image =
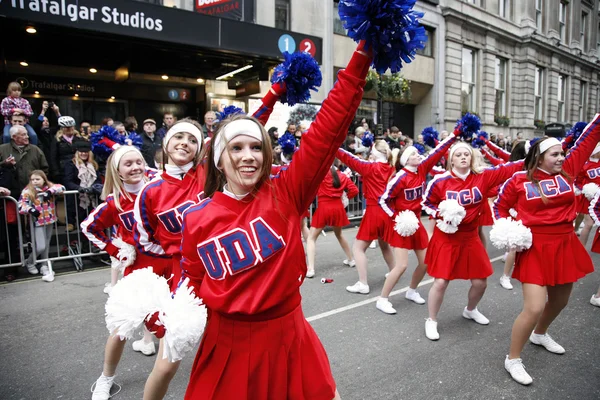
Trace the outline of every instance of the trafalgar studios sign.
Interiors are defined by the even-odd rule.
[[[252,22],[254,16],[253,15],[254,0],[194,0],[195,4],[195,11],[203,14],[220,17]]]

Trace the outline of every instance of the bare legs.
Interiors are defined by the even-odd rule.
[[[580,237],[580,242],[584,245],[582,246],[586,246],[589,236],[591,231],[594,226],[594,223],[592,219],[588,214],[584,214],[583,221],[584,225],[581,232]]]
[[[394,267],[394,255],[391,246],[386,242],[383,239],[379,238],[378,241],[382,254],[387,265],[389,271],[392,271]]]
[[[408,260],[409,250],[400,248],[394,248],[395,261],[395,265],[386,279],[382,290],[381,297],[385,298],[389,297],[390,293],[406,270],[408,265]],[[424,262],[425,254],[426,250],[415,250],[417,257],[419,263],[412,276],[410,287],[410,289],[416,289],[418,285],[422,280],[426,272],[426,266]]]
[[[509,251],[506,257],[503,274],[510,277],[515,261],[516,257],[516,251]]]
[[[162,354],[163,356],[164,339],[160,339],[159,349],[154,367],[145,385],[143,397],[143,400],[162,400],[166,394],[170,383],[177,371],[180,363],[180,361],[171,363],[168,359],[163,359]]]
[[[307,224],[307,220],[306,218],[302,218],[301,231],[302,237],[306,242],[309,236],[309,230]]]
[[[434,321],[437,321],[437,315],[441,307],[446,289],[448,285],[449,281],[444,279],[436,278],[429,292],[428,301],[429,318]],[[474,310],[483,296],[487,286],[487,279],[471,279],[471,287],[468,293],[468,302],[467,309],[470,311]]]
[[[307,262],[307,271],[314,271],[316,251],[316,242],[323,228],[317,228],[311,227],[308,236],[306,240]]]
[[[360,240],[355,240],[352,248],[357,271],[359,276],[359,281],[365,284],[368,284],[367,279],[367,258],[365,252],[371,242]]]
[[[348,261],[352,261],[353,259],[351,250],[349,244],[342,234],[342,228],[340,227],[333,227],[333,230],[336,237],[345,254]]]
[[[117,367],[122,355],[126,341],[127,340],[121,340],[119,336],[115,333],[114,335],[110,335],[107,341],[105,348],[104,362],[103,369],[103,375],[107,377],[111,377],[115,375]]]
[[[483,296],[485,292],[487,285],[487,279],[471,279],[471,287],[468,293],[468,301],[467,310],[471,311],[475,309]]]

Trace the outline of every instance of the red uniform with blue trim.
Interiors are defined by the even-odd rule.
[[[592,218],[596,226],[600,226],[600,204],[599,200],[600,196],[600,191],[596,193],[590,204],[589,211],[590,218]],[[597,229],[595,236],[592,243],[591,251],[595,253],[600,253],[600,229]]]
[[[121,238],[125,243],[135,246],[136,244],[133,236],[133,232],[135,225],[135,219],[133,210],[136,197],[135,193],[129,193],[131,200],[120,194],[119,201],[122,210],[118,209],[112,194],[108,196],[104,202],[94,209],[86,219],[81,224],[82,231],[88,239],[92,243],[101,250],[103,250],[113,257],[117,257],[119,248],[112,244],[111,238],[105,234],[107,230],[116,227],[115,236]],[[133,264],[125,269],[124,277],[135,270],[152,266],[155,274],[163,275],[165,267],[170,270],[170,260],[153,257],[143,254],[138,250],[136,253],[136,258]]]
[[[590,256],[574,233],[573,224],[577,214],[577,205],[575,201],[575,191],[572,178],[578,175],[600,139],[600,114],[597,114],[593,121],[588,125],[570,152],[566,157],[562,167],[567,176],[560,174],[550,174],[539,169],[534,172],[534,178],[539,181],[539,187],[528,179],[526,171],[517,173],[503,185],[494,206],[495,218],[506,218],[510,216],[509,212],[510,208],[515,208],[519,220],[532,231],[533,243],[530,249],[517,253],[513,277],[524,283],[529,283],[544,286],[551,286],[574,282],[594,270]]]
[[[182,268],[211,313],[192,371],[185,399],[292,399],[331,400],[335,394],[335,385],[324,348],[302,313],[300,289],[307,270],[303,246],[298,231],[301,216],[313,200],[334,159],[336,150],[344,141],[348,127],[362,98],[364,81],[371,60],[356,52],[347,69],[339,72],[337,82],[319,112],[292,163],[275,177],[241,200],[234,199],[220,192],[185,212],[182,247]]]
[[[366,210],[360,225],[356,238],[357,240],[370,241],[378,239],[385,239],[389,219],[379,205],[379,199],[384,192],[390,177],[396,172],[394,167],[385,162],[372,162],[363,160],[348,152],[340,148],[337,153],[337,158],[351,169],[357,172],[361,175],[363,184],[363,192],[366,202]]]
[[[181,279],[180,256],[180,251],[182,228],[182,216],[185,210],[201,201],[204,197],[204,186],[205,178],[203,166],[201,165],[189,170],[182,179],[178,179],[163,172],[142,188],[135,202],[134,211],[136,222],[134,238],[137,249],[148,256],[172,259],[172,268],[166,270],[163,276],[168,280],[172,275],[171,285],[174,289]]]
[[[497,157],[506,162],[508,162],[510,158],[510,153],[498,146],[494,143],[488,140],[485,140],[485,142],[488,147]]]
[[[597,161],[589,159],[584,165],[582,171],[578,175],[575,181],[575,186],[580,190],[582,190],[583,186],[590,183],[593,183],[600,186],[600,161]],[[582,194],[576,197],[578,204],[577,212],[581,214],[589,214],[590,202],[585,195]]]
[[[464,181],[449,171],[444,174],[435,176],[428,185],[424,195],[423,206],[424,210],[435,218],[440,218],[438,206],[443,200],[450,199],[457,200],[459,204],[465,208],[466,215],[458,227],[458,231],[453,234],[444,233],[436,226],[428,247],[425,261],[428,266],[428,274],[433,277],[447,280],[462,279],[484,279],[491,275],[493,271],[485,249],[478,235],[479,218],[483,205],[487,206],[487,193],[489,189],[499,185],[515,173],[523,168],[523,160],[485,169],[477,174],[471,172]]]
[[[407,249],[411,250],[427,248],[428,242],[428,235],[420,219],[421,211],[421,203],[427,177],[429,173],[446,153],[450,147],[456,140],[456,136],[452,134],[439,144],[419,165],[415,173],[405,168],[401,169],[388,183],[385,191],[379,200],[379,204],[389,218],[385,240],[389,244],[394,247]],[[395,224],[394,219],[397,214],[406,210],[412,211],[419,220],[419,227],[416,233],[408,237],[404,237],[397,233],[394,228]]]
[[[345,191],[349,199],[355,197],[359,192],[355,184],[344,174],[338,171],[338,176],[340,180],[340,185],[337,189],[333,185],[333,178],[331,173],[326,174],[325,178],[319,187],[317,197],[317,209],[311,221],[311,227],[320,228],[324,228],[325,226],[340,227],[346,226],[350,223],[344,206],[343,206],[341,198]]]

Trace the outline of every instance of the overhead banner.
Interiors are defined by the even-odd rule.
[[[213,16],[249,22],[253,22],[254,16],[254,0],[195,0],[195,10],[200,13]]]

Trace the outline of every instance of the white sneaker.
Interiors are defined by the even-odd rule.
[[[545,347],[548,351],[557,354],[564,354],[565,350],[562,346],[555,342],[547,333],[542,335],[538,334],[532,333],[530,337],[531,343]]]
[[[425,301],[416,290],[409,289],[406,293],[405,298],[416,303],[417,304],[421,304],[419,305],[425,304]]]
[[[434,341],[439,339],[439,334],[437,328],[438,323],[430,318],[429,317],[426,321],[425,328],[426,337],[431,340]]]
[[[354,284],[355,285],[349,286],[347,286],[346,289],[347,291],[352,293],[367,294],[371,291],[368,285],[359,281]]]
[[[348,260],[346,259],[343,261],[343,265],[350,267],[355,267],[356,263],[354,260]]]
[[[49,269],[47,265],[42,265],[40,269],[41,276],[42,275],[47,275],[49,273]]]
[[[55,278],[55,274],[52,270],[52,272],[48,272],[48,273],[42,276],[42,280],[46,282],[53,282]]]
[[[132,347],[134,351],[140,352],[145,355],[148,356],[154,355],[156,352],[155,345],[153,341],[149,342],[150,343],[145,343],[143,339],[142,339],[135,341],[132,343]]]
[[[39,271],[34,264],[28,264],[30,265],[26,265],[26,267],[27,269],[30,274],[35,275],[39,273]]]
[[[598,297],[595,295],[593,295],[590,300],[590,304],[591,304],[597,307],[600,307],[600,297]]]
[[[508,290],[512,290],[513,289],[513,285],[511,284],[511,280],[508,276],[503,274],[500,278],[500,283],[502,287]]]
[[[464,318],[473,320],[479,324],[484,325],[488,325],[489,323],[489,319],[488,319],[475,308],[474,310],[470,311],[469,311],[466,306],[463,311],[463,316]]]
[[[507,354],[504,365],[507,371],[515,381],[523,385],[527,385],[531,384],[533,380],[530,375],[526,372],[522,362],[522,358],[513,359],[509,359]]]
[[[113,286],[112,286],[109,284],[108,284],[104,287],[103,292],[104,293],[109,295],[112,290]]]
[[[313,278],[315,274],[315,273],[314,269],[308,269],[306,274],[306,278]]]
[[[378,246],[377,245],[376,241],[372,241],[369,246],[369,248],[374,249]]]
[[[393,307],[390,301],[386,298],[381,298],[377,300],[376,304],[376,308],[383,312],[387,314],[396,314],[396,310]]]
[[[107,400],[111,397],[110,390],[113,384],[114,380],[114,376],[110,377],[107,377],[102,374],[95,383],[95,386],[92,392],[92,400]]]

